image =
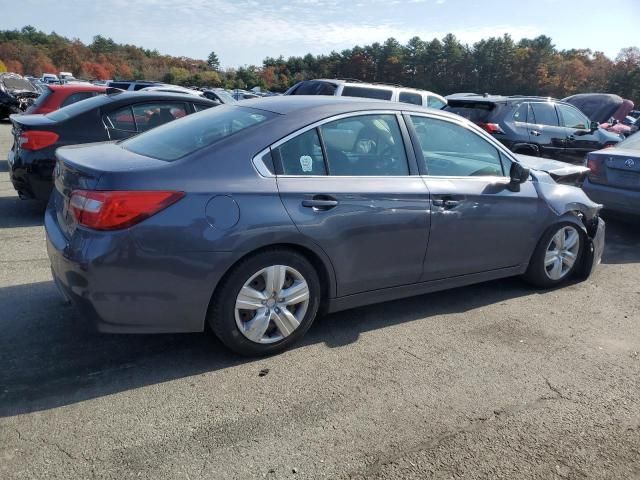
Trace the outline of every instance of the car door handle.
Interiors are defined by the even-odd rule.
[[[449,198],[436,198],[432,200],[432,205],[435,206],[442,207],[446,209],[449,209],[457,206],[461,203],[460,200],[457,200]]]
[[[535,136],[540,136],[541,134],[542,133],[536,130],[532,130],[530,133]]]
[[[303,207],[312,208],[315,210],[328,210],[337,206],[338,202],[335,198],[327,195],[315,195],[310,198],[304,199],[302,202]]]

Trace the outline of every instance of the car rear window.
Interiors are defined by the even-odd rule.
[[[463,117],[475,123],[479,122],[486,123],[489,121],[492,112],[495,107],[495,104],[486,102],[475,103],[471,102],[452,102],[450,101],[448,106],[443,109],[445,110]]]
[[[392,90],[351,86],[345,86],[342,92],[342,96],[346,96],[367,98],[385,100],[391,100],[393,91]]]
[[[177,121],[153,129],[121,143],[122,147],[134,153],[166,161],[174,161],[197,150],[204,148],[247,129],[255,126],[275,117],[277,114],[261,110],[236,106],[225,105],[194,114]]]
[[[77,115],[102,106],[112,101],[112,98],[108,95],[100,95],[78,102],[77,102],[50,113],[45,116],[55,121],[63,121]]]

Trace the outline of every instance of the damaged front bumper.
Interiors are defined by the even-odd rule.
[[[603,253],[605,244],[605,235],[606,225],[603,219],[598,216],[586,223],[587,239],[580,268],[576,274],[583,279],[589,277],[597,265],[601,263]]]

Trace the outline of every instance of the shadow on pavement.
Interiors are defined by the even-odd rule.
[[[26,227],[43,225],[45,207],[42,203],[32,200],[22,200],[16,195],[10,196],[0,196],[0,229],[5,228]]]
[[[250,363],[257,360],[241,357],[230,352],[210,333],[158,335],[102,335],[92,332],[71,306],[63,306],[52,281],[0,289],[0,306],[2,310],[0,351],[0,418],[49,409],[144,386],[223,369],[242,363]],[[509,279],[475,286],[376,305],[330,315],[319,319],[297,348],[323,342],[333,349],[357,341],[361,333],[444,313],[460,312],[534,292],[517,279]]]
[[[6,160],[0,160],[0,172],[8,172],[8,161]]]

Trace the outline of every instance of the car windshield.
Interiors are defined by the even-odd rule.
[[[63,121],[75,116],[99,107],[110,102],[113,99],[107,95],[99,95],[80,101],[59,109],[46,115],[47,118],[56,121]]]
[[[617,148],[635,150],[640,150],[640,134],[636,134],[629,137],[615,146]]]
[[[244,107],[230,106],[221,106],[200,112],[151,130],[121,143],[122,147],[134,153],[166,161],[173,161],[202,148],[209,146],[223,139],[275,117],[277,114],[271,112]]]

